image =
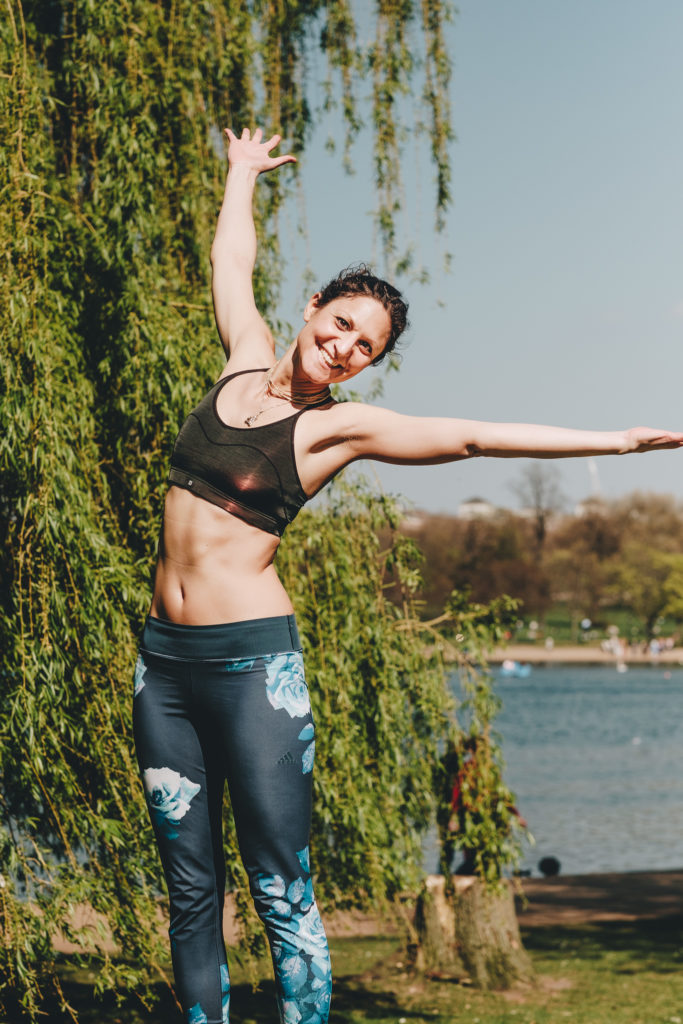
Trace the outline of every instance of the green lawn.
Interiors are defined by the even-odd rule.
[[[335,980],[331,1024],[536,1024],[683,1024],[683,917],[659,921],[529,929],[524,932],[524,942],[534,961],[539,981],[533,989],[510,993],[482,993],[452,980],[429,979],[415,974],[406,967],[399,940],[390,938],[337,939],[331,943]],[[82,1024],[181,1024],[181,1017],[167,996],[151,1015],[130,1004],[117,1008],[94,1004],[83,972],[72,972],[65,963],[63,982],[70,998],[82,1011]],[[268,965],[264,963],[262,987],[254,993],[238,967],[234,967],[231,1024],[276,1024],[273,981],[267,976]]]
[[[591,641],[594,645],[607,636],[606,625],[616,625],[619,629],[619,635],[625,640],[643,643],[646,639],[642,622],[633,613],[626,609],[616,607],[602,610],[599,623],[595,623],[594,627],[591,631]],[[566,606],[559,604],[549,609],[544,618],[544,630],[541,637],[537,642],[542,644],[546,635],[552,636],[557,645],[569,645],[584,641],[585,638],[577,623],[572,624],[571,616]],[[679,633],[680,625],[676,620],[664,618],[658,623],[660,636],[666,637]],[[526,626],[518,636],[513,637],[514,642],[528,642]]]

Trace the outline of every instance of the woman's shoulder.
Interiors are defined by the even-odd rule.
[[[330,404],[318,409],[309,410],[307,418],[311,432],[326,440],[342,442],[359,436],[367,430],[369,425],[388,413],[387,410],[359,401],[341,401],[333,400]]]

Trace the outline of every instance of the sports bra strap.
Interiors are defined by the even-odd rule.
[[[251,368],[238,371],[221,378],[215,383],[214,387],[225,384],[238,376],[255,372],[266,372],[271,368],[265,367],[261,368]]]

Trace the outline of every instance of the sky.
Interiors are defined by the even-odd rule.
[[[683,2],[672,0],[461,0],[447,39],[454,65],[451,95],[456,139],[452,146],[454,200],[441,238],[434,231],[432,170],[422,156],[426,144],[407,140],[403,152],[404,213],[399,224],[400,244],[414,243],[417,261],[430,272],[430,284],[406,287],[412,326],[403,348],[401,370],[388,376],[379,404],[413,415],[444,415],[485,420],[547,423],[592,429],[613,429],[642,425],[683,430],[683,130]],[[350,178],[324,146],[333,122],[318,129],[300,168],[303,199],[284,226],[284,244],[290,246],[282,313],[293,325],[300,323],[303,272],[310,263],[321,283],[351,262],[378,256],[372,223],[373,191],[367,134],[352,153],[357,173]],[[374,463],[371,471],[385,490],[404,497],[409,508],[454,514],[460,502],[476,495],[506,508],[520,504],[512,488],[527,460],[478,459],[435,467],[393,467]],[[637,490],[670,493],[683,501],[683,451],[596,459],[597,475],[584,458],[556,462],[568,507],[598,490],[607,500]],[[442,269],[445,252],[454,256],[450,274]]]

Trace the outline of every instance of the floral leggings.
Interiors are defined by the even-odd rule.
[[[328,1017],[331,991],[330,961],[323,925],[314,899],[308,853],[314,750],[314,730],[297,629],[293,615],[214,626],[183,626],[150,617],[146,622],[135,672],[134,731],[137,756],[169,893],[171,947],[175,979],[188,1024],[227,1024],[229,1017],[229,977],[222,931],[225,871],[222,843],[222,797],[227,779],[240,849],[256,910],[265,925],[273,959],[281,1024],[324,1024]]]

